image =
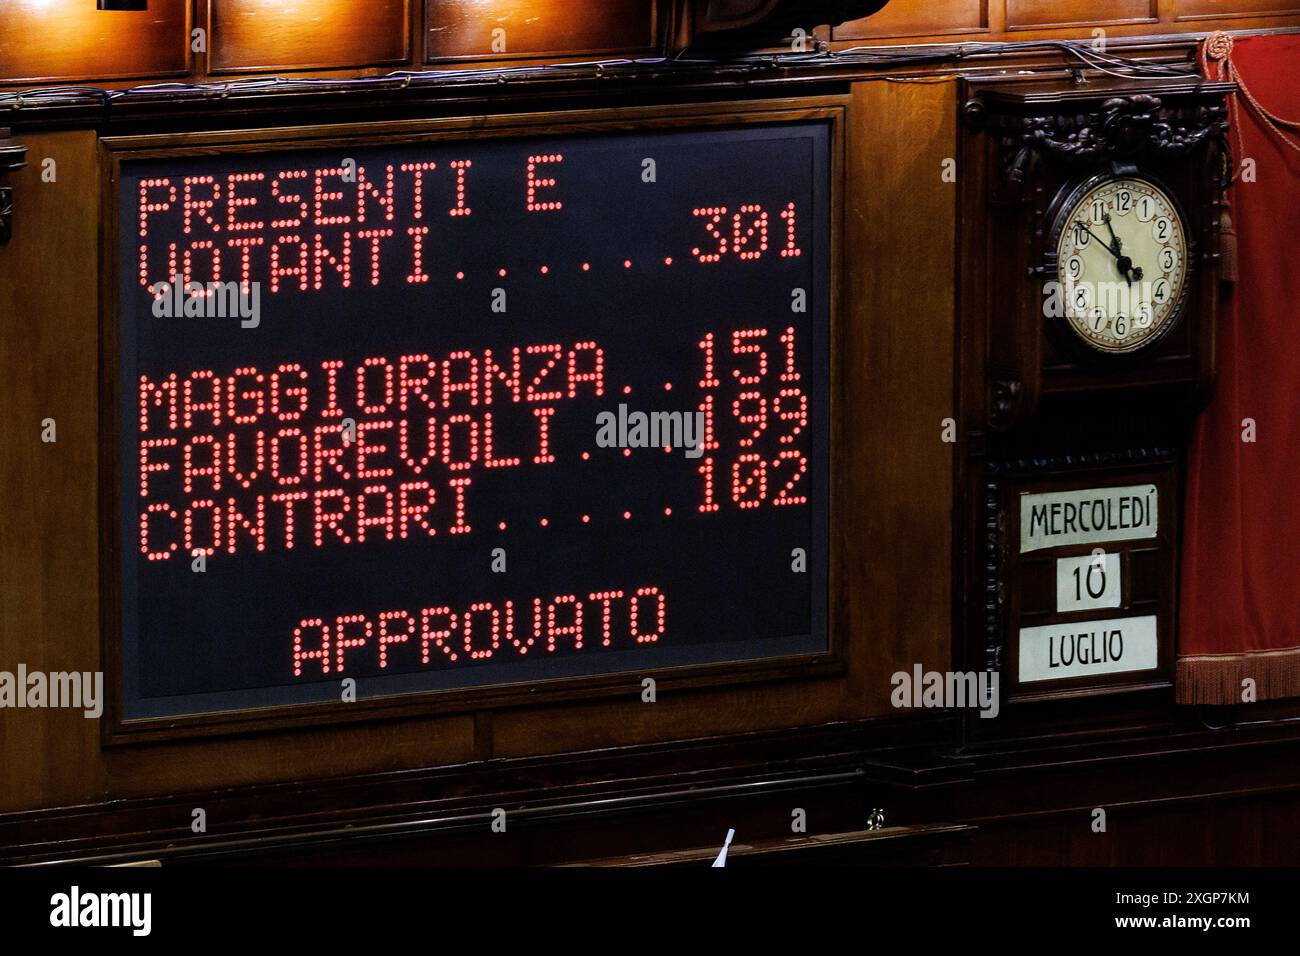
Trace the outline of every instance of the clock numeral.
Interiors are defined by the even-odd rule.
[[[1132,207],[1133,200],[1132,193],[1127,190],[1121,190],[1116,195],[1116,203],[1115,207],[1118,214],[1126,214]]]
[[[1080,256],[1074,255],[1069,258],[1066,264],[1068,277],[1072,280],[1078,280],[1083,276],[1084,270],[1084,262]]]
[[[1178,260],[1175,251],[1171,248],[1166,248],[1161,251],[1159,259],[1160,265],[1162,270],[1167,273],[1172,272],[1176,266]]]
[[[1091,236],[1085,226],[1082,222],[1077,222],[1074,227],[1074,244],[1080,248],[1086,247],[1090,243]]]
[[[1150,302],[1145,302],[1138,305],[1134,322],[1138,328],[1145,329],[1151,326],[1154,318],[1154,311]]]
[[[1127,335],[1130,328],[1127,318],[1123,315],[1117,315],[1114,320],[1113,325],[1113,332],[1117,338],[1122,339]]]
[[[1141,196],[1137,202],[1136,207],[1136,215],[1139,220],[1144,223],[1151,221],[1155,214],[1155,207],[1154,200],[1149,196]]]
[[[1162,216],[1155,221],[1152,232],[1154,239],[1158,242],[1163,244],[1169,241],[1172,235],[1172,225],[1171,221],[1168,217]]]
[[[1162,304],[1168,300],[1170,293],[1170,284],[1166,279],[1162,278],[1154,283],[1152,291],[1153,300],[1158,304]]]
[[[1100,306],[1094,309],[1090,322],[1090,326],[1093,332],[1099,332],[1106,326],[1106,315],[1104,310]]]

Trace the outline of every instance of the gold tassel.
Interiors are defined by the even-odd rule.
[[[1225,204],[1220,214],[1219,227],[1219,263],[1220,279],[1225,282],[1234,283],[1238,280],[1238,254],[1237,239],[1229,207]]]

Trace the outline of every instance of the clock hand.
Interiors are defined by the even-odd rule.
[[[1103,222],[1107,227],[1112,239],[1111,248],[1114,254],[1118,257],[1122,250],[1122,242],[1116,235],[1111,222],[1111,217],[1109,213],[1103,213]]]
[[[1100,243],[1114,256],[1118,259],[1119,254],[1112,246],[1099,236],[1091,231],[1083,220],[1076,220],[1076,225],[1081,228]]]
[[[1117,268],[1125,278],[1127,283],[1131,286],[1133,281],[1140,281],[1143,275],[1143,269],[1133,266],[1131,258],[1122,254],[1122,241],[1114,232],[1110,216],[1107,212],[1103,217],[1103,221],[1111,235],[1112,241],[1109,245],[1090,230],[1082,220],[1078,220],[1078,224],[1092,236],[1104,245],[1116,259]]]

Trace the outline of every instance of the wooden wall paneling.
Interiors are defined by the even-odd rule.
[[[1175,20],[1186,20],[1216,18],[1240,18],[1256,16],[1282,16],[1300,14],[1300,2],[1296,0],[1175,0]]]
[[[209,67],[212,72],[358,68],[410,62],[410,0],[368,0],[364,5],[348,0],[316,0],[288,3],[277,0],[209,0],[204,4],[209,33]]]
[[[929,670],[950,667],[955,444],[943,442],[944,419],[957,416],[954,406],[956,185],[944,180],[945,161],[957,156],[956,97],[954,82],[893,82],[880,80],[855,84],[848,169],[849,191],[846,206],[846,332],[854,338],[846,351],[857,364],[843,369],[846,473],[858,477],[847,527],[845,564],[857,572],[848,594],[853,639],[864,643],[868,666],[863,693],[868,714],[890,714],[890,675],[919,663]]]
[[[0,7],[0,82],[66,81],[176,76],[188,72],[190,61],[190,0],[152,0],[148,11],[99,11],[93,0],[49,3],[41,0],[5,0]]]
[[[1208,31],[1215,29],[1268,29],[1300,25],[1300,0],[928,0],[893,0],[882,12],[834,27],[831,38],[838,49],[858,43],[885,45],[1013,40],[1020,41],[1043,38],[1090,38],[1093,27],[1104,26],[1112,38]]]
[[[26,136],[28,165],[8,179],[14,190],[14,236],[0,251],[0,397],[6,438],[0,445],[0,591],[0,670],[98,672],[96,471],[98,467],[96,418],[97,372],[97,233],[99,182],[93,132],[68,132]],[[56,805],[100,796],[105,775],[98,758],[98,722],[70,709],[6,709],[0,711],[0,809]],[[43,421],[53,418],[56,442],[42,442]],[[45,160],[54,160],[55,181],[41,182]]]
[[[1068,3],[1057,0],[1005,0],[1007,30],[1064,25],[1156,22],[1159,17],[1156,0],[1074,0]]]
[[[540,754],[554,754],[574,750],[577,740],[584,751],[816,725],[847,719],[868,705],[845,691],[844,681],[803,681],[719,690],[658,690],[656,703],[642,702],[640,685],[629,686],[625,699],[555,707],[499,710],[492,713],[492,758],[523,757]]]
[[[345,775],[387,772],[467,763],[476,759],[474,715],[470,714],[391,722],[371,722],[356,726],[276,732],[272,735],[210,738],[171,744],[109,748],[95,755],[106,775],[107,795],[117,798],[223,789],[227,787],[330,779]]]
[[[425,0],[425,54],[428,62],[461,59],[499,60],[526,57],[586,55],[605,56],[622,53],[649,53],[658,49],[667,5],[663,0],[605,0],[583,3],[570,0],[499,0],[488,5],[474,0]]]
[[[477,0],[374,0],[364,5],[345,0],[284,3],[279,0],[153,0],[147,11],[99,11],[88,1],[8,0],[0,26],[0,84],[87,81],[123,86],[136,79],[240,73],[321,72],[381,73],[403,64],[456,62],[501,63],[562,58],[611,58],[658,54],[674,17],[670,0],[613,0],[575,4],[568,0],[499,0],[486,7]],[[1229,29],[1270,29],[1300,26],[1299,0],[894,0],[876,15],[835,26],[831,33],[835,47],[985,40],[1089,37],[1094,26],[1105,25],[1111,38]],[[197,25],[209,29],[209,51],[190,54],[190,29]],[[506,29],[504,53],[492,50],[494,24]],[[413,54],[411,37],[422,37],[423,54]]]
[[[931,0],[892,0],[884,9],[868,17],[832,27],[833,40],[851,40],[863,38],[914,37],[967,33],[987,32],[989,28],[989,7],[1004,0],[946,0],[942,3]]]

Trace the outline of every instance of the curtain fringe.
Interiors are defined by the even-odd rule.
[[[1178,704],[1243,704],[1243,680],[1252,679],[1255,684],[1255,700],[1266,700],[1300,696],[1300,647],[1275,651],[1246,652],[1241,654],[1182,657],[1177,661],[1176,698]]]

